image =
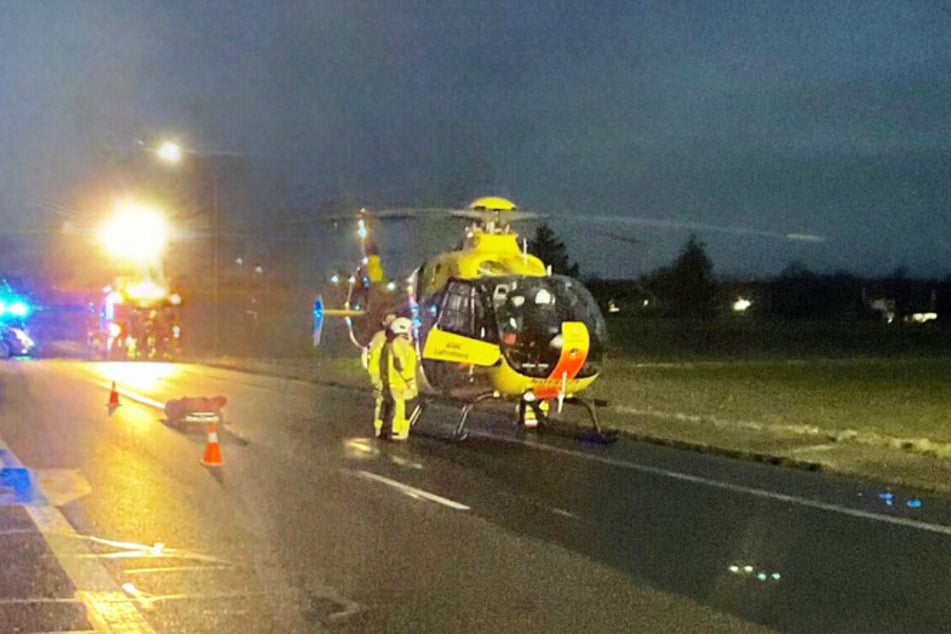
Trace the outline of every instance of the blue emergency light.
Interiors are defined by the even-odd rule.
[[[0,299],[0,319],[9,318],[26,318],[32,311],[30,304],[24,300],[17,297],[4,297]]]
[[[323,302],[322,296],[318,296],[315,300],[313,306],[313,317],[314,321],[313,336],[313,346],[315,347],[319,346],[322,333],[322,327],[324,315]]]

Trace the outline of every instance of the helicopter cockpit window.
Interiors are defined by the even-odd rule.
[[[497,281],[492,296],[503,353],[513,368],[530,376],[546,378],[560,359],[562,342],[561,324],[566,321],[581,321],[587,326],[590,338],[589,361],[578,376],[589,376],[595,373],[603,353],[606,331],[603,319],[590,293],[572,279],[564,276],[526,277]]]
[[[442,307],[439,313],[438,325],[441,330],[468,337],[478,337],[476,316],[481,310],[474,288],[471,283],[460,281],[453,281],[448,285],[443,298]]]
[[[418,288],[428,288],[429,284],[429,280],[427,276],[431,273],[426,266],[425,260],[417,269],[416,274],[417,284]]]

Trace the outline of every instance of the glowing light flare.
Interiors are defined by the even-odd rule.
[[[752,302],[748,299],[742,297],[738,297],[732,304],[732,309],[734,312],[741,313],[745,312],[752,306]]]
[[[758,569],[752,565],[748,564],[742,565],[733,563],[728,566],[728,571],[732,574],[751,580],[755,580],[761,582],[779,582],[782,577],[781,572],[771,572],[768,570]]]
[[[126,287],[126,293],[129,298],[136,300],[151,300],[162,299],[168,295],[168,289],[151,280],[146,280],[138,283],[131,284]]]
[[[29,306],[25,302],[21,301],[12,301],[6,309],[13,315],[19,317],[25,317],[30,311]]]
[[[118,386],[133,391],[142,391],[146,397],[147,393],[166,386],[167,381],[182,375],[183,369],[173,363],[164,362],[119,361],[102,364],[97,364],[91,371],[98,373],[103,383],[110,383],[114,380]]]
[[[878,493],[877,497],[883,503],[885,507],[894,507],[902,504],[902,496],[897,495],[888,490]],[[917,509],[922,507],[923,501],[916,496],[913,495],[904,500],[904,505],[911,509]]]
[[[117,214],[102,226],[99,233],[100,240],[107,251],[116,257],[137,261],[145,261],[157,257],[164,249],[169,236],[167,223],[160,213],[155,209],[147,206],[131,203],[121,204]]]
[[[937,312],[920,312],[909,315],[905,318],[906,323],[922,324],[937,320],[938,316]]]
[[[29,303],[22,299],[10,297],[0,300],[0,317],[7,315],[22,318],[27,316],[32,312],[32,308]]]
[[[181,161],[183,153],[181,146],[172,141],[163,141],[156,150],[156,155],[163,161],[170,163],[177,163]]]

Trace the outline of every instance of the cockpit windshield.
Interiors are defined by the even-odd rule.
[[[501,350],[509,364],[520,373],[537,378],[547,377],[560,359],[562,343],[561,323],[567,321],[583,322],[589,331],[590,347],[587,360],[578,376],[582,378],[596,374],[599,368],[607,335],[605,323],[593,297],[577,280],[563,276],[539,277],[495,278],[490,285],[492,304],[496,318]]]

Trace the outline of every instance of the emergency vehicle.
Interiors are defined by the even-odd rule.
[[[173,360],[180,354],[182,332],[180,314],[181,296],[165,287],[150,281],[132,282],[125,278],[119,278],[111,285],[103,288],[101,301],[90,326],[87,340],[93,357],[110,360]]]

